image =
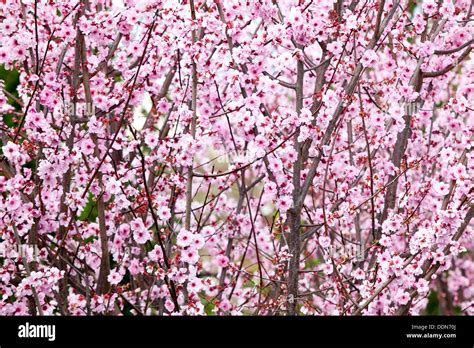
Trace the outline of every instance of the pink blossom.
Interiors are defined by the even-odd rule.
[[[425,0],[427,1],[423,1],[423,10],[426,14],[430,16],[437,12],[437,8],[438,6],[436,1],[434,0]]]
[[[377,54],[375,51],[371,50],[367,50],[363,55],[361,59],[361,62],[364,67],[370,67],[374,65],[377,62],[378,58]]]
[[[20,153],[20,149],[19,146],[9,141],[7,144],[2,147],[2,151],[4,156],[10,161],[14,162],[15,161],[15,157]]]
[[[193,240],[193,235],[190,231],[183,229],[179,232],[179,233],[177,237],[177,245],[181,247],[186,247],[192,244]]]
[[[435,182],[433,185],[433,192],[438,196],[444,196],[449,193],[449,188],[448,184],[441,182]]]
[[[111,271],[107,278],[110,283],[111,284],[115,285],[119,284],[123,277],[123,276],[119,271],[114,269],[115,270],[111,270]]]
[[[321,247],[326,248],[331,244],[331,239],[327,236],[321,235],[318,239],[318,241],[321,246]]]
[[[90,155],[94,153],[95,146],[92,140],[88,139],[84,141],[83,141],[81,145],[81,150],[84,155]]]
[[[405,291],[403,289],[399,289],[396,294],[395,297],[397,304],[401,305],[405,305],[409,302],[410,298],[409,294]]]
[[[193,249],[187,249],[182,252],[182,260],[187,263],[191,264],[195,264],[197,263],[199,259],[199,255],[197,251]]]
[[[152,238],[151,237],[150,233],[148,230],[144,225],[142,220],[140,219],[135,219],[131,221],[131,225],[133,233],[133,237],[135,241],[139,244],[143,244]]]

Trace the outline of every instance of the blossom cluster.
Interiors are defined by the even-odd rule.
[[[399,0],[288,0],[280,1],[210,0],[73,0],[69,1],[7,0],[0,2],[0,315],[387,315],[426,314],[431,300],[443,314],[474,314],[474,230],[473,226],[474,112],[473,8],[470,0],[417,1]]]

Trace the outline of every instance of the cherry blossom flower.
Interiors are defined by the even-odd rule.
[[[110,284],[115,285],[119,284],[123,277],[123,275],[117,270],[111,270],[111,271],[107,278],[110,283]]]
[[[187,263],[190,264],[195,264],[197,263],[199,259],[199,255],[197,251],[193,249],[187,249],[182,252],[182,260]]]
[[[145,229],[145,227],[142,220],[140,219],[135,219],[131,221],[131,225],[133,233],[133,237],[135,241],[139,244],[143,244],[147,242],[151,237],[150,233],[146,227]]]
[[[449,185],[442,182],[435,182],[432,187],[433,187],[433,192],[438,196],[445,196],[449,191]]]
[[[377,61],[378,59],[377,53],[375,51],[371,50],[367,50],[363,55],[361,58],[361,62],[364,67],[370,67],[374,65]]]
[[[331,242],[330,238],[327,236],[321,235],[318,239],[318,241],[320,245],[322,248],[326,248],[330,246]]]
[[[399,289],[396,294],[395,297],[396,302],[400,305],[406,305],[410,299],[410,297],[408,293],[402,289]]]
[[[184,229],[182,229],[177,236],[177,245],[181,247],[186,247],[190,246],[193,242],[193,235],[191,232]]]
[[[229,258],[227,256],[223,255],[220,255],[216,256],[216,261],[218,266],[222,268],[227,267],[229,263]]]
[[[20,152],[20,149],[18,145],[11,142],[8,142],[7,144],[2,147],[2,150],[3,154],[9,161],[14,162],[16,157]]]
[[[81,143],[81,150],[84,155],[90,155],[94,153],[95,146],[92,140],[88,139]]]

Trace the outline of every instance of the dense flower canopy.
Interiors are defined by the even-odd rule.
[[[122,1],[96,0],[47,1],[43,0],[4,0],[0,2],[0,142],[0,314],[5,315],[204,315],[359,315],[424,314],[432,301],[443,314],[474,314],[474,309],[473,166],[474,117],[473,8],[471,0],[322,0],[224,0],[126,0]]]

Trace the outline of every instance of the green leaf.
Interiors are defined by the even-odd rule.
[[[433,291],[429,294],[428,299],[428,304],[426,310],[426,314],[429,315],[440,315],[439,301],[438,299],[437,292],[435,291]]]
[[[4,86],[7,91],[13,94],[17,94],[17,87],[19,84],[19,72],[16,70],[6,70],[4,66],[5,65],[0,65],[0,79],[4,81]]]
[[[256,283],[253,281],[249,279],[249,280],[243,283],[242,287],[245,288],[252,288],[256,286]]]
[[[16,70],[6,70],[4,65],[0,65],[0,80],[4,80],[4,89],[13,95],[18,97],[17,88],[20,82],[19,79],[19,72]],[[13,121],[14,117],[10,114],[4,114],[3,117],[3,121],[5,125],[11,128],[16,126],[16,122]],[[20,105],[13,99],[7,96],[7,103],[15,108],[17,111],[21,110]]]
[[[84,244],[88,244],[93,242],[96,238],[97,237],[91,236],[89,237],[84,239],[83,242]]]
[[[134,314],[132,312],[133,307],[130,303],[125,301],[123,305],[123,309],[121,311],[124,316],[133,316]]]
[[[215,307],[215,304],[211,302],[206,299],[201,297],[201,301],[204,306],[204,310],[206,314],[206,315],[211,316],[215,316],[215,314],[213,311]]]
[[[305,267],[308,268],[313,268],[319,265],[322,262],[318,259],[307,259],[305,262]]]
[[[86,221],[95,222],[96,219],[98,215],[98,212],[96,203],[94,199],[94,194],[90,193],[89,192],[88,201],[82,212],[78,218],[78,219],[82,221]]]

